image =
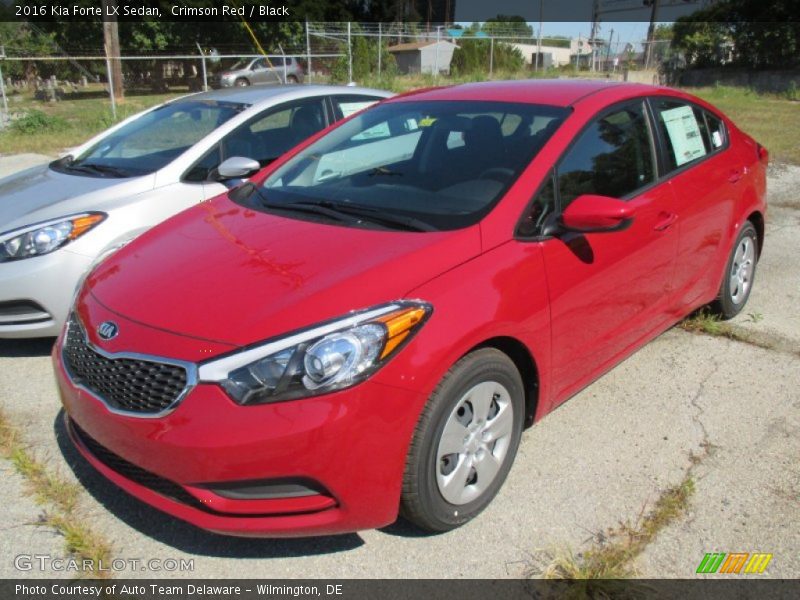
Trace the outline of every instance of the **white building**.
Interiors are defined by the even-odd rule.
[[[542,45],[541,48],[536,44],[526,44],[516,43],[512,45],[521,52],[527,65],[532,65],[536,64],[536,54],[540,53],[539,63],[540,67],[544,64],[544,68],[559,67],[570,63],[572,53],[571,48]]]
[[[412,43],[406,43],[388,47],[388,51],[394,55],[400,73],[435,73],[437,66],[440,73],[449,73],[451,61],[455,50],[458,46],[452,42],[443,40],[438,43],[434,40]]]

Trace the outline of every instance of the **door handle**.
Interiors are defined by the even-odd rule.
[[[677,221],[678,217],[676,213],[668,213],[662,212],[660,216],[661,220],[653,227],[657,231],[663,231],[669,228],[673,224]]]
[[[731,183],[735,183],[739,181],[742,177],[742,172],[738,170],[732,170],[729,176],[728,181]]]

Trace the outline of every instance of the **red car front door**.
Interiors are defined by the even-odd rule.
[[[584,234],[564,233],[542,242],[551,308],[552,346],[552,400],[557,403],[564,400],[591,381],[663,326],[670,318],[667,312],[672,289],[672,277],[678,242],[673,192],[669,183],[657,184],[656,155],[649,117],[643,101],[639,100],[615,107],[596,118],[583,131],[557,164],[553,184],[560,211],[579,196],[587,193],[624,199],[636,208],[632,224],[623,231]]]

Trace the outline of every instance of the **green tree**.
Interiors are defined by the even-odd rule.
[[[683,52],[689,64],[696,66],[714,66],[725,64],[730,56],[732,64],[752,68],[787,68],[800,65],[800,24],[796,17],[796,0],[722,0],[708,8],[678,19],[674,26],[673,48]]]
[[[501,36],[515,38],[511,41],[530,41],[533,34],[533,29],[525,21],[522,16],[511,16],[499,14],[496,17],[488,19],[482,26],[482,31],[491,36]]]
[[[490,39],[462,39],[457,42],[459,47],[455,50],[451,64],[451,72],[456,75],[468,75],[482,73],[488,73],[490,60],[491,44]],[[495,41],[492,61],[494,70],[518,71],[525,65],[522,53],[515,47],[507,43]]]

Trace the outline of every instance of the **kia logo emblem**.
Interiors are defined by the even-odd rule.
[[[100,324],[97,329],[97,332],[100,338],[104,340],[110,340],[114,338],[118,335],[119,329],[116,323],[109,321],[107,321]]]

